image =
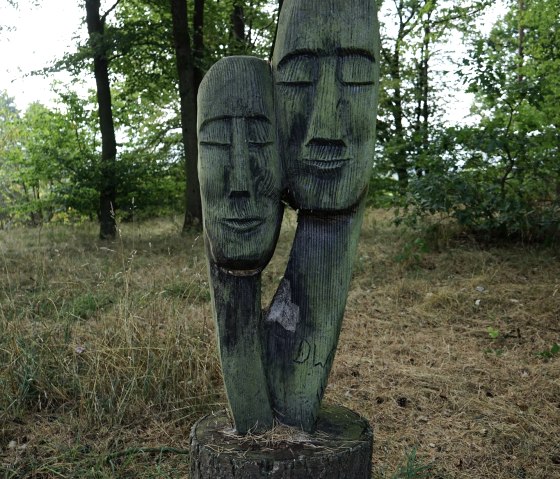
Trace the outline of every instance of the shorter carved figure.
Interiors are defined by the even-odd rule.
[[[199,175],[203,208],[204,235],[207,252],[212,300],[225,387],[236,429],[240,434],[271,428],[273,417],[262,360],[261,333],[261,272],[273,254],[281,223],[283,207],[280,201],[281,178],[277,152],[271,71],[267,62],[253,57],[228,57],[217,62],[207,73],[199,89],[198,110]]]

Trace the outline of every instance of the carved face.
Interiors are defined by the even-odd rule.
[[[276,136],[273,107],[272,82],[270,68],[264,60],[248,57],[230,57],[217,62],[208,72],[199,88],[198,107],[199,175],[202,200],[205,233],[212,260],[221,267],[233,270],[255,270],[264,267],[272,256],[278,235],[282,214],[280,199],[281,178],[277,155]]]
[[[281,12],[273,60],[280,153],[291,200],[298,209],[341,210],[354,206],[367,187],[373,160],[378,96],[379,60],[379,33],[375,0],[285,0]]]

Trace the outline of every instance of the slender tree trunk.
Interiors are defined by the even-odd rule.
[[[278,23],[283,4],[283,0],[278,0],[278,11],[275,32],[271,48],[269,57],[269,61],[273,60],[272,59],[273,54],[276,42],[276,39],[278,27]]]
[[[85,0],[86,12],[86,19],[90,43],[94,52],[94,74],[96,82],[100,129],[102,141],[101,166],[100,203],[99,211],[100,231],[99,235],[101,239],[114,239],[116,235],[116,225],[114,214],[116,195],[116,174],[115,167],[117,150],[113,118],[107,54],[106,48],[103,44],[104,28],[105,19],[100,14],[100,0]]]
[[[518,0],[518,16],[519,20],[518,29],[518,33],[519,37],[518,42],[518,82],[520,83],[523,81],[524,77],[522,73],[522,68],[524,64],[524,50],[525,32],[524,17],[524,13],[526,9],[526,5],[525,0]]]
[[[230,18],[230,36],[232,40],[233,48],[233,53],[238,54],[244,54],[247,50],[247,39],[245,33],[245,21],[243,4],[243,0],[234,0],[233,7]]]
[[[399,41],[397,41],[393,57],[393,61],[391,65],[391,76],[395,83],[394,92],[394,97],[392,109],[395,128],[395,136],[398,142],[397,148],[393,155],[393,166],[397,175],[400,194],[405,195],[407,188],[409,179],[405,145],[403,118],[404,117],[401,84],[401,74],[400,51]]]
[[[193,39],[194,77],[195,87],[197,93],[204,74],[203,64],[204,52],[204,8],[205,0],[194,0],[194,9],[193,28],[194,32]]]
[[[198,88],[194,54],[189,33],[187,6],[186,0],[170,0],[173,26],[173,34],[179,83],[181,122],[185,160],[186,188],[185,199],[186,203],[183,233],[193,226],[200,225],[202,220],[202,213],[197,163],[198,154],[196,124],[197,118],[197,94]],[[194,3],[197,10],[194,16],[202,23],[204,0],[199,0]],[[202,24],[195,27],[195,34],[202,49]],[[199,71],[198,76],[202,76]]]
[[[427,19],[423,22],[423,38],[421,50],[421,57],[418,66],[418,88],[417,109],[416,130],[422,142],[418,146],[419,157],[421,157],[421,153],[426,152],[428,147],[430,111],[429,104],[429,68],[430,52],[431,30],[431,12],[427,12]],[[421,177],[425,172],[425,164],[415,164],[416,174]]]

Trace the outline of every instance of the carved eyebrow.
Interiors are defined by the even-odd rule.
[[[289,62],[295,58],[302,57],[307,57],[311,56],[316,57],[322,56],[328,54],[326,51],[320,50],[302,49],[298,49],[285,55],[279,62],[277,67],[280,68],[286,63]],[[376,62],[374,54],[370,51],[366,49],[360,48],[345,47],[337,50],[337,54],[340,56],[346,56],[355,55],[362,56],[370,60],[375,63]]]
[[[370,60],[375,63],[376,62],[374,54],[372,52],[365,49],[357,48],[342,48],[337,51],[338,55],[343,56],[347,56],[356,55],[368,58]]]
[[[207,118],[202,122],[198,128],[200,132],[204,127],[210,123],[217,121],[224,120],[229,120],[234,117],[226,115],[221,115],[223,116],[219,116]]]
[[[259,120],[271,124],[271,120],[263,114],[252,114],[248,115],[224,115],[213,117],[208,118],[203,121],[199,127],[199,130],[202,130],[206,125],[215,121],[226,120],[230,120],[236,118],[255,120]]]
[[[244,118],[252,120],[256,120],[263,121],[269,124],[271,124],[272,123],[270,119],[266,116],[263,114],[256,114],[254,115],[240,116],[235,118]]]
[[[277,67],[280,68],[286,63],[289,62],[295,58],[302,57],[308,57],[310,56],[317,57],[322,53],[316,50],[304,49],[297,49],[285,55],[279,62]]]

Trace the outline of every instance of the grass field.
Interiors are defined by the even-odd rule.
[[[224,408],[224,397],[216,354],[202,239],[195,234],[180,238],[178,221],[164,220],[120,225],[119,239],[112,244],[96,241],[97,225],[61,226],[0,231],[0,478],[166,478],[189,477],[188,435],[193,422],[205,413]],[[467,236],[453,236],[444,228],[428,237],[392,225],[390,212],[371,211],[366,215],[344,326],[325,400],[347,406],[368,418],[374,429],[374,478],[515,478],[560,479],[560,353],[556,345],[560,342],[560,251],[548,248],[480,245]],[[294,215],[287,216],[276,254],[263,276],[266,299],[270,298],[283,272],[295,226]]]

